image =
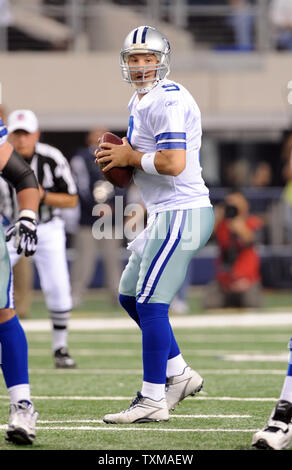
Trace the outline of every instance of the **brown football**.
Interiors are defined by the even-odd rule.
[[[106,179],[115,186],[117,186],[121,188],[125,188],[130,182],[132,178],[134,168],[130,166],[125,167],[114,167],[109,170],[103,174]],[[122,139],[118,136],[110,132],[105,132],[101,138],[100,143],[104,143],[107,142],[118,145],[122,145]],[[101,169],[109,163],[98,163]]]

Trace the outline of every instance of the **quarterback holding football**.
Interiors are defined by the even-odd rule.
[[[132,241],[128,247],[132,252],[121,278],[119,289],[120,303],[140,328],[142,333],[143,367],[144,374],[142,388],[128,409],[119,413],[104,416],[105,423],[125,423],[167,421],[171,410],[184,398],[201,390],[204,379],[185,362],[174,336],[168,317],[169,306],[184,280],[189,262],[197,251],[206,244],[212,232],[214,221],[213,211],[209,197],[209,192],[201,176],[200,156],[201,136],[201,120],[200,111],[194,99],[182,85],[168,79],[170,63],[170,45],[166,37],[153,26],[139,26],[127,35],[120,54],[120,63],[123,79],[134,86],[135,92],[129,104],[130,117],[127,137],[122,138],[122,145],[103,141],[96,154],[97,162],[103,165],[103,174],[117,167],[133,167],[133,177],[147,209],[148,219],[143,235]]]

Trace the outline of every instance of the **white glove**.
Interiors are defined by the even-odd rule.
[[[22,210],[19,215],[19,217],[15,224],[8,229],[6,233],[6,241],[8,241],[14,236],[15,238],[14,243],[14,247],[17,248],[17,254],[24,252],[25,256],[30,256],[34,254],[36,250],[37,240],[37,231],[36,214],[31,210]]]
[[[0,146],[3,145],[6,141],[8,136],[8,132],[7,127],[6,127],[0,117]]]

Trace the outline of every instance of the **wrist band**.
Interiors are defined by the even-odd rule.
[[[141,164],[142,168],[146,173],[155,175],[159,175],[158,171],[156,169],[154,162],[156,152],[151,152],[153,153],[146,153],[142,156],[141,160]]]
[[[31,219],[36,220],[37,216],[35,212],[32,210],[28,209],[24,209],[20,211],[18,219],[19,218],[26,217]]]

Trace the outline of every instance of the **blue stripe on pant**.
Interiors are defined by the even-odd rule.
[[[185,224],[187,211],[173,211],[172,214],[167,234],[157,253],[156,254],[147,270],[141,290],[137,297],[137,301],[140,303],[148,303],[151,299],[159,281],[164,273],[166,267],[179,243],[181,239]],[[153,240],[150,240],[148,245],[149,253],[148,258],[151,259],[153,249],[156,250],[159,243],[159,233],[154,232],[155,236]],[[142,260],[142,266],[141,270],[147,268],[147,264]],[[159,232],[159,226],[154,229]],[[163,220],[159,223],[163,225],[164,221]],[[169,214],[165,216],[169,218]],[[144,259],[146,261],[147,254]]]
[[[155,278],[149,293],[145,300],[144,299],[144,303],[147,303],[150,299],[153,294],[154,291],[169,260],[176,248],[181,239],[181,236],[184,228],[186,217],[186,211],[184,211],[182,221],[179,230],[178,234],[170,250],[162,264]]]
[[[155,256],[146,274],[142,287],[141,291],[138,295],[137,297],[137,301],[139,300],[141,296],[144,292],[147,286],[150,276],[153,271],[156,264],[163,252],[165,248],[169,241],[170,237],[176,217],[176,212],[174,212],[172,216],[169,228],[166,237],[159,250]]]

